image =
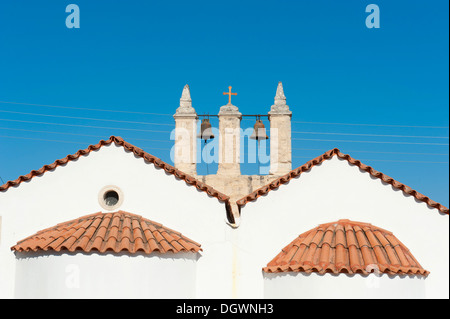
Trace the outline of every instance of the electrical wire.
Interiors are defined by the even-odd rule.
[[[9,138],[18,139],[33,140],[49,142],[57,142],[75,144],[79,144],[77,145],[84,144],[88,144],[90,143],[74,141],[56,140],[45,139],[37,138],[12,136],[8,136],[0,135],[0,138]],[[166,150],[171,150],[168,148],[158,148],[150,147],[151,149]]]
[[[115,127],[110,127],[87,125],[56,123],[9,119],[4,119],[0,118],[0,121],[45,125],[99,129],[121,130],[138,132],[161,133],[172,133],[169,131]],[[81,117],[12,111],[6,110],[0,110],[0,112],[13,114],[59,118],[82,120],[112,122],[145,125],[155,125],[174,126],[173,124],[163,123],[141,122],[99,118]],[[449,139],[448,136],[428,136],[395,135],[352,133],[315,132],[307,131],[292,131],[293,134],[341,135],[374,137],[428,139]],[[53,108],[105,112],[150,115],[172,116],[172,114],[154,113],[106,109],[72,107],[37,104],[1,101],[0,103],[7,104],[37,106]],[[296,138],[294,136],[291,140],[350,143],[365,143],[386,144],[409,145],[420,145],[447,146],[450,144],[440,143],[410,142],[384,141],[337,140]],[[391,127],[414,128],[449,129],[448,127],[438,126],[395,125],[383,124],[336,123],[316,122],[292,121],[292,123],[310,124],[331,125],[365,126],[374,127]],[[100,137],[97,135],[93,135],[63,132],[14,128],[0,127],[0,129],[27,132],[47,134],[56,134],[89,137]],[[387,152],[363,150],[361,151],[347,151],[350,152],[356,152],[378,154],[395,154],[416,155],[447,156],[450,154],[439,153],[401,152]],[[83,144],[79,142],[60,140],[46,139],[34,137],[5,136],[1,135],[2,138],[11,138],[41,141]],[[414,161],[377,160],[372,161],[399,162],[422,163],[448,163],[448,162]],[[148,141],[155,142],[167,142],[172,140],[143,139],[139,138],[126,138],[129,140]],[[320,150],[318,149],[292,148],[294,150]],[[153,149],[170,150],[161,148],[151,148]],[[248,117],[242,119],[251,120]],[[292,156],[298,159],[299,156]]]
[[[442,156],[449,156],[449,154],[447,153],[421,153],[401,152],[392,152],[372,151],[365,151],[357,150],[359,151],[353,150],[347,150],[344,152],[350,153],[354,153],[358,152],[365,153],[384,154],[393,154],[412,155],[423,155]],[[296,148],[292,148],[292,150],[298,150],[317,151],[323,151],[323,149],[316,149]]]
[[[108,109],[88,108],[74,107],[60,106],[40,104],[24,103],[18,102],[4,101],[0,101],[0,103],[7,104],[35,106],[66,109],[71,109],[89,111],[107,112],[122,113],[135,114],[150,115],[173,116],[173,114],[156,113],[140,112],[134,111],[114,110]],[[430,126],[408,125],[386,124],[378,124],[356,123],[343,123],[321,122],[293,121],[290,121],[293,123],[305,124],[328,125],[335,125],[358,126],[388,127],[414,128],[420,128],[443,129],[448,129],[448,126]]]
[[[37,133],[54,134],[69,135],[74,136],[93,137],[100,138],[104,138],[104,136],[94,135],[81,134],[62,132],[43,131],[35,130],[20,129],[12,128],[8,128],[0,127],[1,130],[9,130],[20,131]],[[133,140],[145,141],[160,142],[168,142],[173,140],[160,140],[150,139],[132,138],[128,138],[126,139]]]
[[[400,135],[389,135],[371,134],[351,133],[345,133],[317,132],[304,132],[292,131],[292,133],[301,134],[308,134],[337,135],[359,136],[383,137],[387,137],[406,138],[424,138],[445,139],[449,139],[449,137],[447,136],[420,136]]]
[[[388,162],[392,162],[411,163],[420,163],[437,164],[449,164],[449,162],[443,162],[425,161],[412,161],[394,160],[389,160],[371,159],[359,159],[357,160],[364,161],[377,161]],[[311,157],[296,156],[292,156],[295,158],[309,158]]]
[[[0,110],[0,112],[5,113],[17,114],[26,115],[36,116],[49,117],[57,118],[76,119],[81,120],[100,121],[113,122],[122,123],[135,124],[154,125],[158,125],[173,126],[173,124],[163,123],[158,123],[140,122],[130,121],[116,120],[106,119],[92,118],[78,117],[68,116],[54,115],[46,114],[32,113],[20,112],[12,111]]]
[[[63,143],[80,144],[85,144],[87,143],[79,142],[70,141],[58,140],[42,139],[38,138],[22,137],[12,136],[8,136],[0,135],[1,138],[9,138],[18,139],[33,140],[51,142],[59,142]]]
[[[75,144],[86,144],[88,143],[82,142],[69,141],[61,140],[55,140],[36,138],[12,136],[8,136],[0,135],[0,138],[11,138],[18,139],[33,140],[49,142],[57,142]],[[359,159],[362,161],[375,161],[392,162],[413,163],[419,163],[438,164],[448,164],[449,162],[424,161],[409,161],[389,160],[369,159]],[[165,148],[159,148],[149,147],[149,148],[157,150],[169,150],[171,149]],[[310,157],[302,156],[292,156],[295,158],[309,158],[310,160]]]
[[[388,144],[394,144],[415,145],[426,145],[443,146],[447,146],[450,144],[438,143],[422,143],[402,142],[397,142],[377,141],[364,141],[344,140],[334,140],[314,139],[293,138],[291,139],[293,140],[314,141],[338,142],[342,142],[361,143],[367,143]]]
[[[109,112],[118,113],[138,114],[143,115],[156,115],[169,116],[173,116],[173,114],[150,113],[146,112],[129,111],[117,110],[106,109],[88,108],[73,107],[48,105],[38,104],[24,103],[14,102],[0,101],[0,103],[7,104],[34,106],[65,109],[71,109],[87,111]]]
[[[23,123],[39,124],[48,125],[66,126],[75,127],[90,128],[99,129],[103,129],[124,130],[130,131],[147,132],[167,133],[171,133],[171,131],[165,131],[149,130],[135,129],[127,128],[107,127],[96,126],[80,125],[73,124],[53,123],[44,122],[32,121],[19,120],[7,119],[1,119],[0,117],[0,121],[18,122]]]
[[[161,123],[140,122],[115,120],[105,119],[92,118],[78,117],[64,116],[44,114],[30,113],[0,110],[0,112],[17,114],[39,116],[61,118],[76,119],[96,121],[101,121],[122,123],[135,124],[156,125],[160,125],[169,126],[173,127],[173,124]],[[437,136],[420,136],[398,135],[391,135],[369,134],[346,133],[314,132],[304,132],[292,131],[292,133],[299,134],[308,134],[337,135],[360,136],[385,137],[410,138],[424,138],[445,139],[449,139],[449,137]]]
[[[446,126],[427,126],[407,125],[400,125],[380,124],[369,124],[349,123],[340,123],[320,122],[312,122],[296,121],[292,121],[292,123],[307,124],[329,125],[337,125],[358,126],[363,126],[384,127],[391,127],[412,128],[422,128],[443,129],[447,129],[450,127]]]
[[[1,130],[8,130],[28,132],[37,133],[52,134],[56,134],[76,136],[90,137],[103,138],[104,136],[97,135],[79,134],[75,133],[61,132],[47,131],[33,130],[14,128],[10,128],[0,127]],[[352,153],[359,152],[363,153],[386,154],[391,154],[414,155],[421,155],[442,156],[449,156],[449,153],[430,153],[396,152],[388,152],[374,151],[354,150],[350,150],[346,152],[350,152]],[[169,139],[167,140],[150,139],[136,138],[127,138],[127,140],[147,141],[156,142],[171,142],[174,141]],[[323,149],[296,148],[292,148],[292,150],[297,150],[318,151],[323,151]]]
[[[93,126],[83,125],[69,124],[59,123],[54,123],[34,121],[30,121],[9,119],[1,119],[0,117],[0,121],[4,121],[25,123],[62,126],[79,127],[88,128],[105,129],[124,130],[144,132],[170,133],[172,132],[170,131],[151,130],[133,129],[128,128],[108,127]],[[333,142],[344,142],[367,143],[377,143],[400,144],[427,145],[444,145],[446,146],[450,144],[434,143],[416,143],[394,142],[370,141],[356,141],[334,140],[314,139],[292,138],[292,140],[328,141]],[[310,132],[298,132],[294,131],[293,133],[299,133],[322,134],[350,135],[369,136],[399,137],[420,138],[449,138],[447,137],[442,137],[420,136],[411,136],[389,135],[383,135],[361,134],[339,133]],[[150,122],[145,124],[151,124]]]

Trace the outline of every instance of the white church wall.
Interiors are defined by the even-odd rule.
[[[305,173],[254,201],[246,204],[241,211],[238,246],[240,251],[239,272],[239,297],[263,297],[264,285],[262,268],[270,261],[287,245],[301,234],[321,224],[343,219],[365,222],[390,231],[409,248],[412,254],[425,269],[431,272],[425,281],[426,298],[449,298],[449,216],[441,214],[437,209],[431,209],[424,203],[400,191],[341,159],[333,157]],[[339,281],[330,280],[329,284],[339,286]]]
[[[156,169],[154,165],[116,145],[110,144],[68,163],[0,193],[0,216],[2,216],[2,238],[0,246],[0,297],[9,298],[14,295],[15,259],[10,249],[16,242],[41,230],[69,220],[101,211],[105,212],[98,202],[98,192],[106,185],[116,185],[123,194],[123,204],[116,209],[139,215],[182,233],[185,236],[201,244],[203,252],[197,264],[198,273],[197,280],[202,288],[200,297],[220,297],[231,296],[231,274],[214,269],[221,274],[213,282],[207,272],[216,268],[216,263],[231,267],[231,246],[227,239],[227,233],[232,229],[226,225],[225,204],[201,191],[161,169]],[[211,259],[207,253],[218,248],[221,254],[211,254]],[[219,263],[213,258],[220,258]]]
[[[385,274],[381,275],[371,274],[367,276],[363,276],[359,274],[352,275],[340,274],[339,275],[329,274],[320,275],[316,273],[307,274],[297,272],[295,273],[270,273],[264,274],[264,297],[276,299],[278,298],[289,299],[312,299],[316,298],[325,299],[414,299],[425,298],[425,285],[426,279],[413,276],[389,276]]]
[[[38,252],[40,253],[18,253],[17,264],[15,298],[54,298],[58,299],[75,298],[162,298],[195,298],[196,266],[197,253],[162,254],[156,253],[150,256],[143,255],[113,254],[58,253],[53,254]]]
[[[448,215],[444,215],[387,184],[343,160],[334,157],[293,180],[242,208],[239,228],[234,229],[226,225],[225,204],[192,187],[128,152],[122,147],[111,144],[45,174],[0,193],[0,215],[2,219],[0,249],[0,298],[12,298],[14,294],[16,259],[10,248],[18,241],[42,229],[76,218],[103,210],[98,201],[98,193],[105,185],[116,185],[123,194],[123,203],[118,209],[137,214],[180,232],[191,239],[201,244],[203,250],[195,264],[196,298],[256,298],[284,296],[271,288],[286,284],[284,276],[279,280],[264,280],[263,267],[300,234],[321,224],[343,219],[367,222],[390,231],[410,249],[413,255],[430,274],[421,284],[425,286],[425,290],[413,289],[429,298],[448,298],[449,232]],[[347,277],[321,277],[324,284],[337,289]],[[309,285],[302,276],[298,276],[291,282]],[[401,277],[401,285],[411,285]]]

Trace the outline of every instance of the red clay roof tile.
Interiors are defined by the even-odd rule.
[[[16,186],[25,181],[30,181],[33,177],[42,175],[46,172],[54,169],[71,161],[73,161],[84,155],[86,155],[93,151],[95,151],[106,145],[114,143],[119,146],[120,146],[151,163],[156,167],[161,168],[166,172],[174,175],[178,178],[184,180],[189,185],[193,185],[199,190],[206,192],[210,196],[215,197],[220,201],[227,203],[229,203],[229,196],[219,192],[212,187],[206,184],[166,163],[160,159],[125,141],[120,137],[112,136],[107,140],[101,140],[98,144],[89,146],[84,150],[78,150],[75,154],[66,156],[65,158],[57,160],[53,163],[49,165],[45,165],[40,169],[31,171],[28,175],[23,175],[13,181],[9,181],[0,187],[0,192],[5,191],[12,186]]]
[[[102,252],[111,251],[115,252],[126,251],[133,253],[141,251],[147,254],[157,251],[162,253],[171,252],[176,253],[185,251],[192,252],[202,251],[199,244],[164,226],[134,214],[120,211],[113,213],[97,213],[59,224],[53,227],[42,230],[33,235],[18,242],[11,250],[21,252],[36,251],[41,250],[46,251],[51,250],[56,251],[67,250],[71,252],[78,251],[89,252],[93,251]],[[152,235],[150,229],[154,230]]]
[[[282,250],[263,270],[268,273],[289,272],[306,272],[331,273],[368,274],[378,269],[380,273],[385,273],[393,275],[406,274],[425,276],[429,274],[417,261],[405,246],[390,232],[370,224],[345,220],[340,220],[336,222],[324,224],[302,234]],[[330,233],[332,233],[332,238],[330,241]],[[316,244],[319,239],[320,245]],[[328,229],[324,233],[323,229]]]
[[[438,209],[442,213],[449,215],[449,209],[446,207],[432,200],[426,196],[397,181],[390,177],[376,170],[369,166],[362,163],[358,160],[352,158],[350,155],[341,153],[339,149],[335,148],[295,169],[275,180],[240,199],[236,203],[239,207],[243,207],[249,202],[256,200],[257,198],[266,194],[272,190],[276,189],[282,185],[287,183],[292,179],[300,176],[303,172],[308,171],[313,167],[322,163],[326,160],[330,159],[335,156],[347,160],[350,164],[358,166],[361,169],[389,184],[396,188],[401,190],[405,193],[414,197],[418,200],[427,203],[430,207]]]

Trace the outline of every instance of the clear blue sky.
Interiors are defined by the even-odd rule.
[[[228,98],[222,95],[230,84],[238,94],[232,101],[244,114],[267,113],[272,105],[278,80],[283,82],[288,104],[293,113],[293,168],[335,147],[411,187],[448,207],[448,146],[449,86],[448,1],[337,0],[317,1],[144,1],[26,0],[28,1],[0,1],[0,101],[57,106],[167,114],[160,115],[105,112],[5,103],[0,103],[0,177],[6,182],[112,135],[119,136],[168,162],[172,142],[169,138],[173,123],[172,115],[178,106],[183,85],[190,84],[194,108],[200,113],[216,114]],[[367,29],[365,6],[373,2],[380,7],[381,29]],[[72,2],[80,7],[80,29],[68,29],[65,24],[67,14],[64,9]],[[255,174],[255,165],[244,164],[242,168],[244,174]],[[242,128],[253,126],[253,120],[244,120]],[[205,173],[205,164],[199,164],[199,173]],[[111,120],[105,121],[78,119],[73,117]],[[129,121],[161,124],[134,124]],[[51,123],[64,125],[39,124],[35,122]],[[335,123],[362,125],[340,125]]]

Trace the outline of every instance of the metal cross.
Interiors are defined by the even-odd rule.
[[[231,95],[237,95],[237,93],[232,93],[231,91],[232,87],[230,85],[229,88],[229,92],[223,92],[223,95],[229,95],[229,100],[228,104],[231,104]]]

